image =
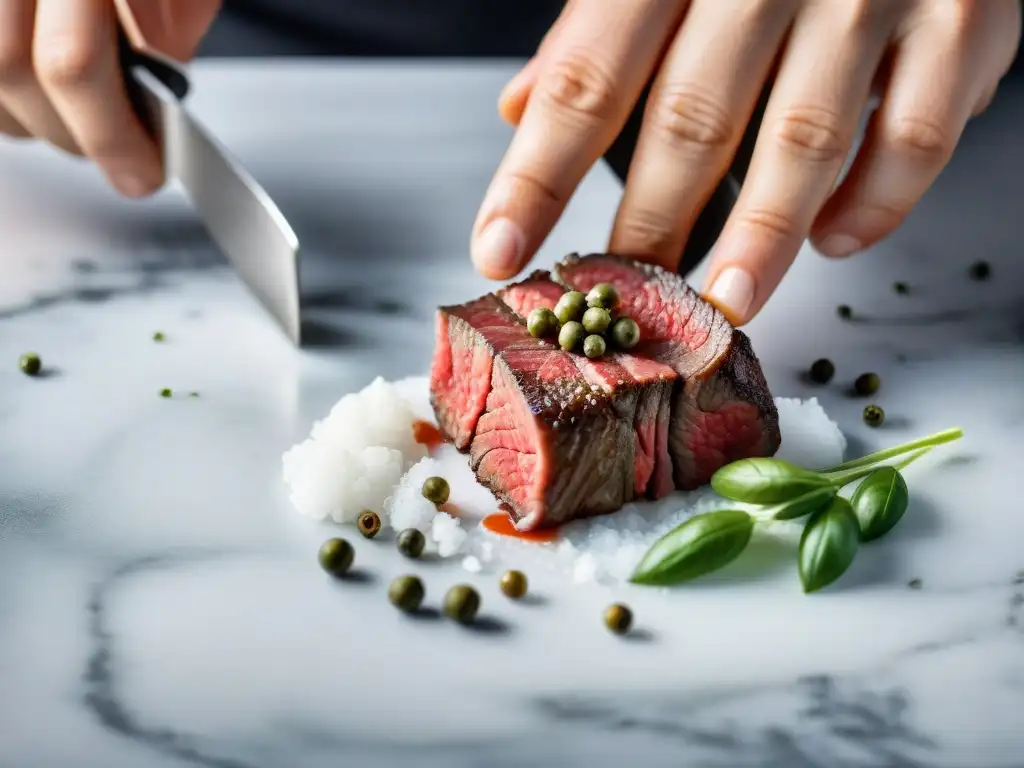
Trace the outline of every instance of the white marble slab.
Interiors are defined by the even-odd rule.
[[[405,621],[383,599],[388,578],[409,568],[387,546],[359,546],[366,583],[331,584],[316,567],[315,549],[329,529],[308,525],[288,510],[278,459],[340,395],[381,376],[422,374],[430,358],[432,307],[483,291],[465,256],[469,224],[509,135],[492,112],[506,67],[239,63],[200,66],[194,108],[280,200],[310,255],[305,286],[316,347],[293,351],[223,264],[181,200],[171,192],[141,206],[116,201],[92,171],[43,150],[0,142],[0,380],[0,766],[211,767],[596,765],[774,767],[1008,768],[1024,765],[1024,531],[1021,430],[1024,425],[1024,263],[1020,244],[1024,157],[1018,137],[1024,94],[1013,92],[973,129],[937,188],[892,241],[842,265],[803,254],[777,297],[750,330],[775,395],[819,396],[859,452],[956,424],[967,430],[964,441],[910,475],[914,504],[893,536],[862,553],[840,588],[805,598],[787,558],[762,575],[717,580],[671,596],[570,585],[553,574],[530,573],[540,604],[514,606],[501,599],[492,578],[437,564],[420,568],[433,602],[454,579],[475,582],[483,594],[490,631],[466,632],[440,621]],[[602,247],[619,190],[600,167],[590,174],[540,260]],[[873,432],[859,422],[861,406],[838,386],[811,390],[799,372],[822,354],[834,359],[844,382],[868,368],[881,373],[888,425]],[[642,633],[632,642],[609,636],[600,625],[601,607],[622,596],[634,607]],[[17,355],[31,347],[41,353],[51,375],[31,380],[16,370]],[[964,276],[977,257],[992,262],[994,280],[978,285]],[[844,324],[834,314],[837,303],[850,303],[864,320]],[[199,399],[157,397],[162,386]],[[890,290],[895,279],[912,285],[905,298]]]

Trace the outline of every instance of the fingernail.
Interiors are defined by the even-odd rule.
[[[746,319],[747,314],[754,300],[756,284],[751,274],[742,268],[734,267],[727,267],[716,278],[706,296],[707,300],[714,304],[734,325]]]
[[[132,173],[124,173],[113,176],[112,181],[117,190],[122,194],[128,197],[136,198],[145,196],[152,190],[152,186],[146,183],[144,179]]]
[[[485,276],[499,278],[510,277],[519,271],[525,248],[525,236],[520,227],[507,218],[498,218],[488,224],[480,234],[475,238],[471,248],[471,257],[475,265]]]
[[[818,245],[818,250],[823,254],[832,258],[841,258],[849,256],[859,251],[863,248],[863,244],[856,238],[847,234],[838,233],[826,236]]]

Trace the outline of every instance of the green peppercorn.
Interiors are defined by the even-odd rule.
[[[189,393],[189,397],[192,398],[199,398],[200,396],[199,392],[197,391],[193,391]]]
[[[822,358],[815,361],[810,368],[809,373],[810,380],[817,384],[826,384],[833,378],[835,371],[834,365],[830,360]]]
[[[381,521],[379,516],[376,512],[369,510],[364,510],[360,515],[357,521],[357,526],[360,532],[365,538],[370,539],[374,538],[381,529]]]
[[[877,392],[880,386],[880,378],[876,373],[871,372],[860,375],[854,382],[854,390],[859,395],[866,396],[874,394]]]
[[[581,318],[587,307],[586,298],[581,292],[575,291],[571,291],[562,295],[559,299],[554,309],[554,313],[559,321],[563,326],[570,321],[577,321]]]
[[[560,347],[567,352],[571,352],[581,345],[586,334],[585,330],[580,322],[572,320],[564,323],[559,333],[558,340]]]
[[[584,328],[588,333],[597,334],[602,334],[607,330],[611,323],[611,315],[608,310],[598,307],[590,307],[584,314],[582,320],[582,324]]]
[[[527,594],[528,584],[526,576],[521,571],[515,570],[509,570],[502,575],[499,582],[500,590],[509,598],[518,600]]]
[[[626,634],[629,630],[632,624],[632,613],[630,609],[624,605],[620,604],[613,604],[606,609],[604,613],[604,622],[608,629],[614,633],[619,635]]]
[[[166,398],[170,398],[174,392],[169,388],[162,388],[159,393],[161,397]]]
[[[412,613],[418,610],[424,598],[425,590],[422,582],[417,576],[405,575],[394,579],[389,586],[388,593],[389,602],[403,612]]]
[[[583,351],[586,356],[591,359],[597,359],[604,355],[606,351],[606,343],[603,337],[595,334],[589,335],[584,339],[583,347]]]
[[[895,292],[901,295],[905,295],[909,293],[909,287],[906,283],[902,282],[896,282],[893,287]]]
[[[837,314],[841,319],[848,320],[852,318],[853,314],[852,308],[847,305],[840,305],[837,309]]]
[[[42,365],[40,356],[32,351],[21,355],[19,358],[19,367],[24,374],[31,376],[35,376],[40,372]]]
[[[863,420],[868,426],[875,427],[881,426],[883,424],[885,416],[884,411],[880,406],[874,405],[869,405],[864,408],[863,415]]]
[[[450,495],[450,487],[448,482],[442,477],[433,476],[426,479],[423,484],[421,492],[424,498],[438,506],[445,504],[448,500]]]
[[[633,319],[626,317],[621,317],[614,322],[611,328],[610,335],[613,342],[617,347],[624,349],[630,349],[636,346],[640,339],[640,330],[638,325]]]
[[[423,552],[425,545],[425,537],[423,533],[417,529],[410,529],[402,530],[397,539],[397,546],[400,552],[405,556],[412,559],[418,558]]]
[[[354,549],[348,541],[340,538],[330,538],[321,545],[318,554],[318,561],[323,570],[335,576],[341,576],[348,572],[354,561]]]
[[[921,589],[923,585],[923,581],[919,578],[912,578],[908,583],[909,588],[917,590]]]
[[[536,338],[543,338],[555,334],[558,329],[558,319],[552,310],[544,307],[538,307],[531,311],[527,320],[527,327],[530,334]]]
[[[480,596],[470,585],[457,585],[448,590],[444,599],[444,612],[449,618],[462,624],[470,624],[475,618],[480,606]]]
[[[609,283],[597,283],[589,292],[586,297],[586,302],[589,307],[595,308],[613,309],[619,304],[619,296],[614,286]]]
[[[991,274],[991,268],[989,263],[985,261],[977,261],[970,267],[969,274],[971,279],[977,281],[983,281],[988,279]]]
[[[153,341],[158,342],[163,342],[166,338],[163,332],[158,331],[153,334]]]

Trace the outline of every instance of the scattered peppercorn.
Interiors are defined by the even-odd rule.
[[[368,539],[374,538],[381,529],[381,521],[379,516],[376,512],[369,510],[364,510],[359,517],[357,522],[357,526],[362,535]]]
[[[24,374],[31,376],[35,376],[40,372],[42,365],[40,356],[32,351],[21,355],[19,358],[19,367]]]
[[[919,578],[912,578],[908,583],[908,587],[916,590],[921,589],[923,585],[923,581]]]
[[[868,426],[875,427],[881,426],[883,424],[885,416],[884,411],[880,406],[874,405],[869,405],[864,408],[863,415],[863,420]]]
[[[581,292],[575,291],[569,291],[561,296],[555,306],[554,313],[563,326],[571,321],[578,321],[584,313],[587,307],[586,297]]]
[[[970,267],[969,274],[971,279],[977,281],[983,281],[988,279],[991,274],[991,268],[989,263],[985,261],[977,261]]]
[[[442,477],[433,476],[426,479],[423,484],[421,492],[424,498],[438,506],[445,504],[448,500],[450,495],[450,487],[448,482]]]
[[[405,575],[394,579],[389,586],[388,593],[389,602],[403,612],[410,613],[417,611],[421,605],[425,592],[422,581],[417,576]]]
[[[840,305],[837,309],[837,313],[840,318],[846,320],[851,319],[853,314],[852,308],[847,305]]]
[[[589,358],[594,359],[599,358],[606,352],[607,346],[604,338],[599,335],[593,334],[588,336],[584,339],[583,348],[584,354]]]
[[[423,533],[417,529],[412,528],[401,531],[397,539],[397,546],[399,551],[405,556],[412,559],[418,558],[423,552],[425,545],[425,537]]]
[[[558,340],[560,347],[565,351],[570,352],[581,345],[586,334],[585,330],[580,322],[573,320],[564,323],[559,333]]]
[[[612,326],[610,334],[613,343],[620,348],[625,349],[630,349],[636,346],[640,339],[640,330],[638,325],[633,319],[626,317],[621,317],[616,320]]]
[[[165,341],[166,337],[163,332],[158,331],[153,334],[153,341],[157,342],[161,342]]]
[[[859,395],[866,396],[875,394],[878,390],[880,386],[880,377],[875,373],[869,372],[861,375],[854,381],[854,390]]]
[[[835,367],[831,360],[823,358],[815,361],[811,366],[809,372],[810,380],[815,383],[824,385],[831,381],[835,373]]]
[[[449,618],[462,624],[470,624],[475,618],[480,606],[480,596],[470,585],[456,585],[446,592],[444,603],[444,612]]]
[[[893,287],[895,292],[901,295],[905,295],[909,293],[909,287],[906,283],[902,282],[896,282]]]
[[[586,297],[587,306],[594,308],[601,308],[610,310],[615,308],[619,302],[619,296],[614,286],[609,283],[597,283],[589,292]]]
[[[632,613],[630,609],[624,605],[620,604],[613,604],[606,609],[604,613],[604,622],[608,629],[616,634],[622,635],[628,632],[632,624]]]
[[[195,391],[193,391],[189,393],[189,397],[192,398],[197,398],[200,396],[199,392]]]
[[[164,398],[170,398],[173,394],[171,388],[164,388],[160,390],[160,396]]]
[[[587,332],[593,334],[602,334],[607,330],[611,323],[611,315],[608,310],[600,307],[590,307],[584,314],[582,320],[582,325]]]
[[[531,311],[527,319],[527,327],[530,334],[536,338],[542,338],[556,333],[558,329],[558,319],[553,311],[544,307],[538,307]]]
[[[346,573],[351,567],[354,560],[354,549],[348,541],[340,538],[331,538],[324,542],[319,549],[318,558],[319,563],[324,570],[334,576],[340,576]]]
[[[508,597],[512,599],[520,599],[527,593],[528,583],[526,576],[521,571],[515,570],[509,570],[502,575],[499,584],[501,591]]]

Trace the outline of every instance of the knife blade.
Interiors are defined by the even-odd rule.
[[[190,114],[182,102],[189,90],[189,82],[181,65],[147,51],[143,52],[132,47],[122,29],[119,40],[121,65],[127,93],[140,119],[157,141],[162,151],[166,175],[180,183],[215,243],[251,291],[296,346],[301,345],[301,322],[298,238],[281,211],[266,192],[216,138]]]

